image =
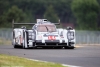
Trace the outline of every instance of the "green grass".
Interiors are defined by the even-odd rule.
[[[60,64],[54,63],[46,62],[48,63],[39,61],[34,61],[23,58],[22,58],[15,56],[3,55],[5,54],[0,54],[0,67],[64,67]]]

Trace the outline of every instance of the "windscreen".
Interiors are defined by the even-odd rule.
[[[55,25],[38,25],[37,30],[39,32],[55,32],[56,30],[56,29]]]

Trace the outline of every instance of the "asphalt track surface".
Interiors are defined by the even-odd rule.
[[[5,54],[17,56],[22,57],[33,59],[41,60],[46,61],[60,63],[65,64],[78,66],[85,67],[100,67],[100,46],[90,46],[78,47],[74,49],[23,49],[17,48],[19,49],[14,49],[12,45],[0,45],[0,54]]]

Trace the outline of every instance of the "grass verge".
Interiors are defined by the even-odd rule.
[[[0,55],[0,67],[63,67],[61,64],[53,63],[46,62],[48,63],[39,61],[34,61],[23,58],[21,58],[16,56],[12,56],[1,54]]]

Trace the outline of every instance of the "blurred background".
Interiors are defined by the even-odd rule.
[[[100,44],[100,18],[100,0],[0,0],[0,44],[7,44],[11,44],[11,38],[12,40],[11,36],[12,28],[12,21],[14,18],[15,22],[21,23],[19,22],[32,23],[36,23],[36,19],[41,19],[45,18],[54,23],[58,22],[59,18],[61,22],[61,26],[58,27],[66,28],[68,26],[72,26],[76,31],[76,43],[78,44],[82,44],[95,45]],[[5,42],[6,40],[6,43]]]

